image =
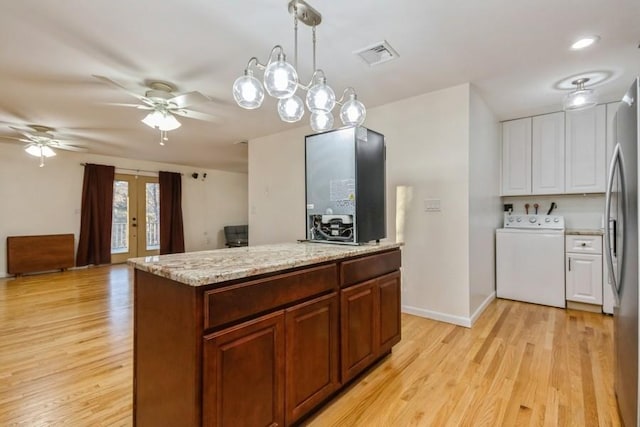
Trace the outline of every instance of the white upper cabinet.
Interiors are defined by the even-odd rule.
[[[532,122],[532,194],[559,194],[565,192],[565,115],[563,111],[557,113],[549,114],[533,117]]]
[[[531,180],[531,150],[532,136],[531,132],[532,118],[525,118],[504,122],[502,128],[503,132],[502,139],[502,195],[518,195],[531,194],[532,189]]]
[[[585,193],[604,192],[606,181],[605,175],[606,137],[606,105],[599,105],[594,108],[581,111],[570,112],[566,114],[566,133],[565,146],[566,158],[565,193]]]

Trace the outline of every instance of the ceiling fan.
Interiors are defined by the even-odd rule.
[[[143,95],[139,94],[116,82],[106,77],[98,75],[92,75],[97,79],[123,90],[130,95],[138,99],[142,104],[130,104],[112,103],[112,105],[131,107],[149,111],[146,117],[141,120],[145,124],[162,132],[174,130],[181,126],[175,115],[199,120],[216,121],[216,117],[190,109],[191,106],[212,101],[209,97],[197,91],[176,95],[177,87],[171,83],[164,81],[146,81],[147,89]]]
[[[0,136],[0,138],[15,140],[27,143],[25,150],[28,154],[40,158],[40,167],[44,167],[44,161],[46,157],[51,157],[56,155],[54,149],[59,149],[80,152],[88,152],[86,148],[74,145],[68,144],[56,138],[53,133],[55,129],[47,126],[37,125],[28,125],[28,130],[13,126],[8,126],[12,129],[20,133],[24,137]]]

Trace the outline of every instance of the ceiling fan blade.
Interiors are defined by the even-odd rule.
[[[176,105],[180,108],[184,108],[193,105],[212,101],[210,100],[212,99],[197,91],[193,91],[184,94],[178,95],[168,100],[168,102]]]
[[[60,141],[52,141],[47,145],[52,148],[65,150],[79,152],[88,152],[88,149],[84,147],[80,147],[59,142]]]
[[[184,117],[194,119],[212,122],[218,122],[222,121],[218,117],[203,113],[191,110],[187,110],[183,109],[176,110],[170,109],[171,113]]]
[[[4,139],[8,139],[12,140],[17,141],[31,142],[32,141],[28,141],[22,138],[15,137],[9,136],[0,135],[0,138]]]
[[[20,128],[13,126],[8,126],[12,129],[18,132],[23,135],[29,139],[29,142],[31,142],[32,135],[26,131]]]
[[[138,104],[118,103],[107,103],[106,105],[114,106],[127,107],[136,108],[145,110],[149,110],[153,109],[153,107],[146,105]]]
[[[123,90],[132,96],[140,100],[147,99],[142,95],[138,94],[124,86],[104,76],[96,75],[92,76],[110,85],[114,86]]]

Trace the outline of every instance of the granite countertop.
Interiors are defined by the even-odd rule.
[[[565,229],[565,235],[598,235],[602,236],[604,234],[604,230],[602,228],[592,229],[574,229],[569,228]]]
[[[301,242],[231,248],[129,259],[128,263],[137,269],[192,286],[199,286],[268,273],[292,268],[398,248],[402,244],[394,243],[365,244],[356,246],[333,244]]]

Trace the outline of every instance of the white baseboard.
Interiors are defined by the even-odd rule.
[[[471,316],[471,325],[473,325],[488,306],[496,297],[496,293],[495,291],[488,295],[487,297]]]
[[[435,311],[404,305],[402,307],[402,312],[414,315],[461,326],[471,328],[472,326],[482,313],[495,298],[495,292],[492,292],[483,302],[473,314],[471,317],[457,316]]]
[[[403,305],[402,308],[402,312],[422,317],[453,324],[466,327],[471,327],[471,319],[465,317],[452,315],[435,311],[414,307]]]

